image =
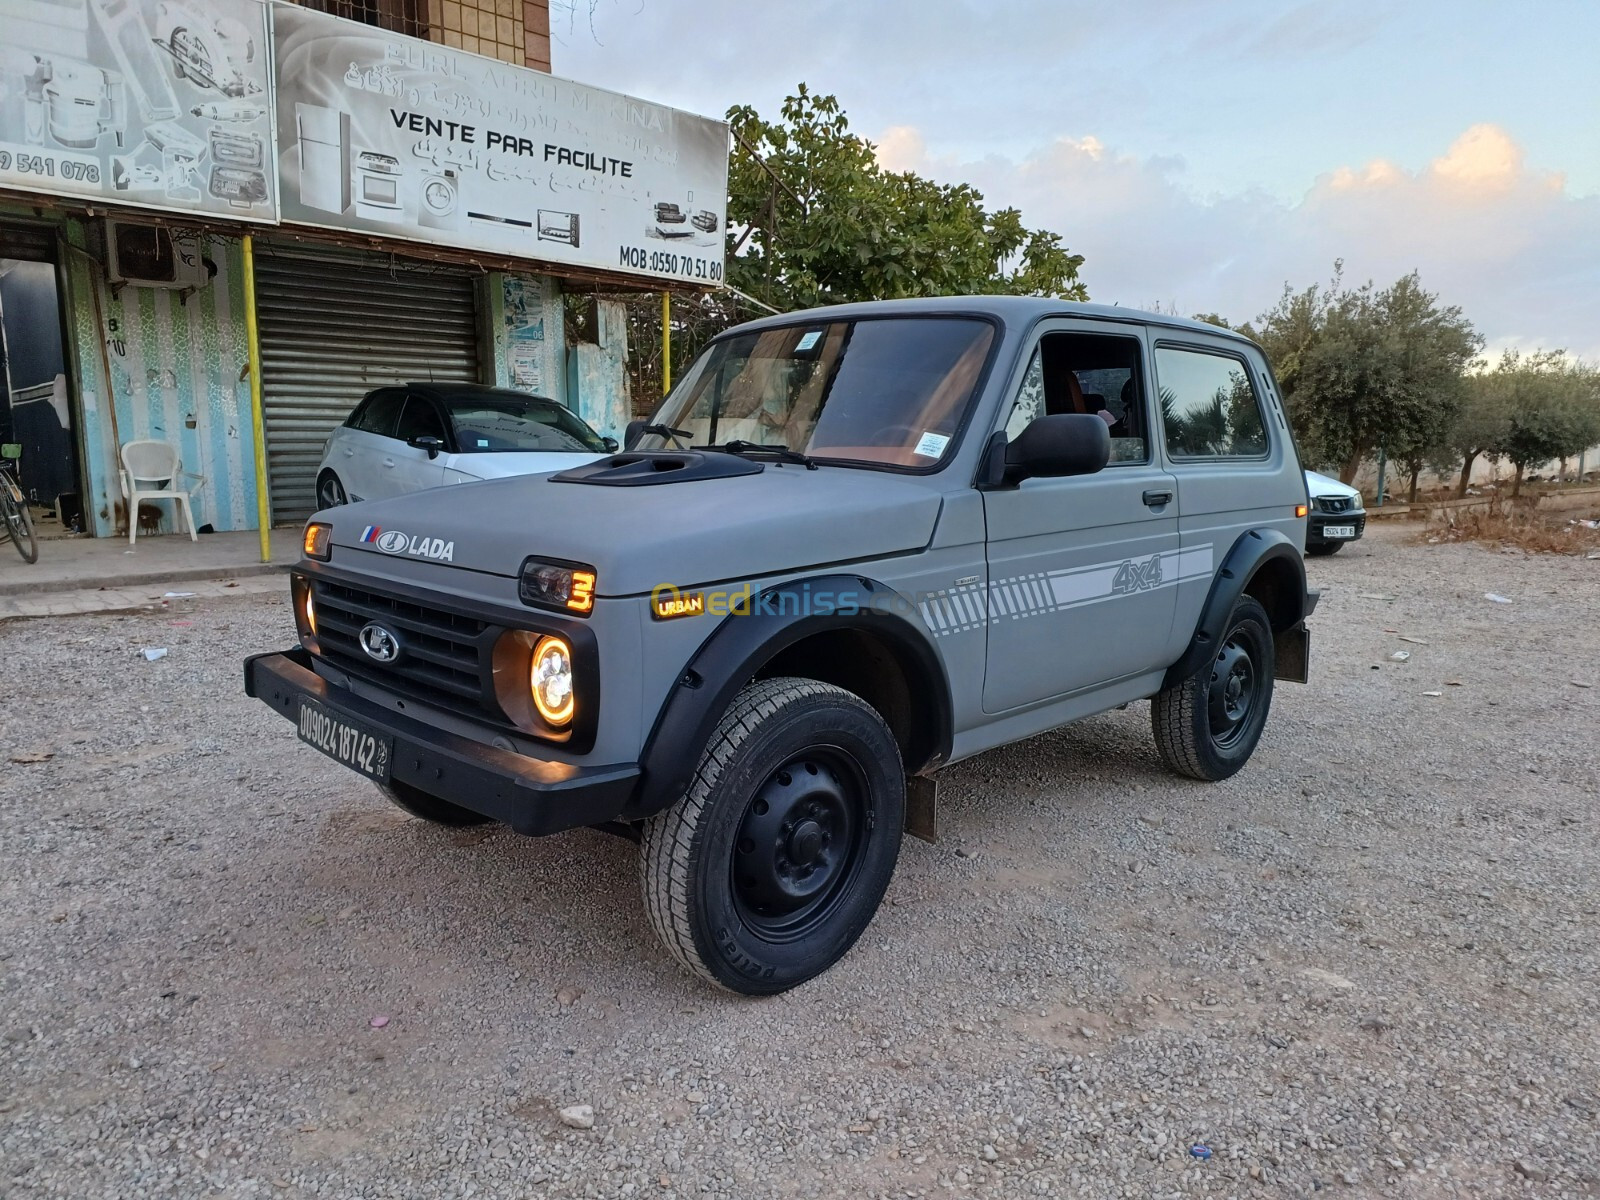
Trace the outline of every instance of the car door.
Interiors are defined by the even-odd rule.
[[[428,451],[410,444],[412,439],[423,436],[436,438],[444,449],[448,449],[448,437],[444,420],[435,402],[427,397],[412,393],[406,396],[394,438],[380,457],[379,464],[384,476],[385,495],[397,495],[439,486],[443,483],[446,458],[444,451],[431,456]]]
[[[391,445],[405,397],[403,389],[389,388],[372,392],[356,410],[349,423],[334,440],[327,464],[339,477],[349,500],[356,501],[376,498],[384,494],[380,461]]]
[[[1216,568],[1239,538],[1251,529],[1277,527],[1294,541],[1302,537],[1303,524],[1295,509],[1306,502],[1303,478],[1290,441],[1287,424],[1256,351],[1239,340],[1223,336],[1162,330],[1154,336],[1153,359],[1160,396],[1165,458],[1182,491],[1180,538],[1186,558]],[[1179,589],[1178,622],[1185,634],[1194,630],[1209,590],[1210,578],[1190,578]]]
[[[1064,320],[1042,326],[1015,387],[1015,399],[1004,417],[1007,437],[1014,437],[1037,415],[1068,412],[1099,413],[1112,431],[1112,461],[1097,474],[1025,480],[1015,487],[984,492],[989,572],[989,623],[983,707],[989,713],[1004,712],[1163,667],[1175,609],[1175,584],[1181,575],[1177,483],[1154,450],[1147,342],[1142,329]]]

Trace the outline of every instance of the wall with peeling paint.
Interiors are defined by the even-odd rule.
[[[188,478],[196,523],[222,532],[256,528],[254,450],[248,384],[242,377],[247,362],[241,255],[238,243],[213,239],[202,242],[205,260],[216,269],[208,285],[182,300],[177,291],[127,286],[113,296],[100,265],[86,251],[82,222],[66,221],[68,298],[70,358],[75,361],[82,417],[82,448],[88,488],[85,507],[91,530],[100,537],[126,531],[126,512],[118,477],[119,444],[138,439],[162,440],[178,446],[182,470],[202,479]],[[163,504],[163,532],[175,531],[170,504]]]

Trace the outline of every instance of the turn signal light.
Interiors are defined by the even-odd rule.
[[[1309,510],[1307,505],[1302,504],[1295,507],[1295,516],[1298,518],[1303,518],[1307,516]]]
[[[332,528],[330,524],[318,522],[309,522],[305,528],[303,540],[303,550],[306,557],[327,562],[331,555],[331,538]]]

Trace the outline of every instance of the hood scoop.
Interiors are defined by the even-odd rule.
[[[649,453],[619,453],[582,466],[550,475],[549,482],[628,487],[688,482],[760,474],[765,465],[729,453],[692,451],[662,451]]]

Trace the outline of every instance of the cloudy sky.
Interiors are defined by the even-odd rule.
[[[556,73],[714,116],[742,102],[771,117],[798,82],[836,95],[887,166],[977,185],[991,207],[1019,206],[1028,225],[1051,228],[1087,260],[1082,274],[1094,300],[1250,319],[1272,304],[1283,287],[1325,280],[1340,257],[1348,279],[1387,282],[1415,268],[1426,285],[1465,310],[1494,349],[1553,345],[1600,359],[1600,0],[1317,0],[1142,0],[1120,4],[1074,0],[812,0],[800,5],[741,0],[593,0],[552,3]]]

